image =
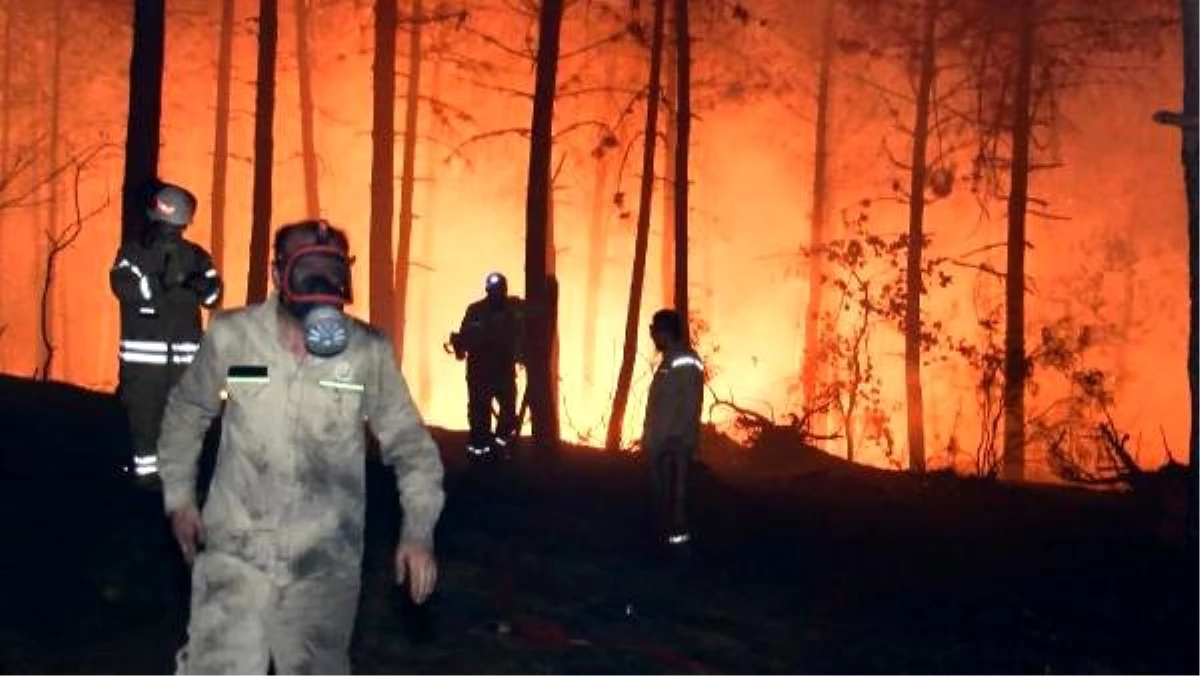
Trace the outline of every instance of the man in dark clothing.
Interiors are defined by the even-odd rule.
[[[523,300],[508,296],[507,280],[501,273],[493,272],[485,280],[485,298],[470,304],[465,313],[459,332],[450,337],[457,359],[465,360],[468,391],[468,418],[470,433],[467,451],[474,456],[483,456],[493,451],[503,451],[508,448],[517,432],[516,364],[524,361]],[[497,424],[493,434],[491,419],[493,400],[498,406]]]
[[[688,520],[689,486],[689,469],[699,444],[704,384],[704,366],[697,354],[687,345],[683,332],[684,320],[674,309],[663,309],[654,314],[650,327],[651,337],[662,358],[651,382],[641,443],[649,464],[652,482],[653,506],[657,524],[665,533],[666,542],[671,545],[686,545],[691,537]]]
[[[195,196],[181,187],[166,183],[158,185],[147,208],[149,226],[140,237],[121,246],[110,273],[110,285],[120,304],[121,326],[119,358],[119,394],[127,412],[133,446],[132,473],[142,485],[157,486],[156,443],[168,394],[193,359],[203,332],[199,308],[213,308],[221,297],[222,281],[207,251],[183,238],[183,231],[193,220],[197,203]]]

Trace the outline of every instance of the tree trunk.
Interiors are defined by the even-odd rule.
[[[926,470],[923,399],[921,375],[921,333],[922,259],[924,239],[925,190],[928,170],[927,163],[927,150],[932,87],[936,74],[936,38],[937,0],[925,0],[924,17],[910,168],[909,225],[907,241],[905,281],[904,347],[907,430],[910,470],[918,473]]]
[[[563,7],[563,0],[543,0],[540,7],[535,89],[532,113],[526,211],[525,267],[527,300],[531,310],[527,316],[527,384],[531,417],[533,445],[544,451],[555,452],[559,441],[559,426],[557,404],[552,380],[551,354],[555,328],[553,323],[556,312],[556,285],[549,273],[547,256],[549,228],[550,173],[553,133],[553,120]]]
[[[165,28],[165,0],[136,0],[134,4],[133,34],[129,72],[129,84],[121,231],[121,241],[126,242],[137,237],[146,225],[145,206],[148,198],[147,190],[157,177],[160,135]]]
[[[62,56],[65,40],[62,27],[63,17],[63,0],[52,0],[52,46],[49,109],[49,141],[48,154],[50,171],[57,172],[62,164],[61,135]],[[51,286],[54,280],[50,278],[52,271],[48,268],[43,311],[48,315],[43,319],[44,343],[47,347],[43,378],[52,379],[55,375],[51,369],[51,357],[56,351],[65,357],[57,363],[59,375],[66,376],[65,362],[66,316],[65,294],[61,283]],[[46,209],[47,229],[52,239],[47,245],[54,247],[54,239],[59,236],[62,204],[60,198],[62,193],[59,178],[54,176],[45,187],[49,193]]]
[[[1200,57],[1197,41],[1200,30],[1197,3],[1193,0],[1182,0],[1182,8],[1184,39],[1184,67],[1182,151],[1188,212],[1189,282],[1189,332],[1188,371],[1192,413],[1189,440],[1189,469],[1190,473],[1187,529],[1193,556],[1197,551],[1198,522],[1197,515],[1197,488],[1200,478],[1200,443],[1197,427],[1197,411],[1200,407],[1200,339],[1200,313],[1200,275],[1197,267],[1200,256],[1200,224],[1198,220],[1198,190],[1200,186],[1200,162],[1198,158],[1197,99],[1200,94],[1198,83],[1197,62]]]
[[[306,210],[309,217],[315,218],[321,215],[319,193],[318,166],[314,127],[314,98],[312,82],[311,50],[309,44],[310,28],[308,0],[295,0],[297,67],[300,110],[300,123]]]
[[[641,181],[633,267],[631,278],[622,357],[606,439],[606,450],[615,451],[621,447],[623,422],[629,396],[638,343],[640,308],[644,283],[654,179],[657,119],[661,92],[660,75],[664,36],[664,17],[666,0],[655,0],[653,34],[650,58],[650,68]]]
[[[821,309],[825,269],[825,257],[814,253],[825,241],[829,208],[828,165],[828,149],[830,118],[830,82],[836,37],[833,33],[834,25],[834,0],[824,0],[822,23],[822,48],[819,63],[815,129],[811,219],[809,237],[809,249],[814,252],[808,257],[809,267],[807,300],[804,327],[804,357],[801,369],[801,383],[804,406],[814,407],[823,370],[823,357],[820,342]],[[824,434],[825,416],[816,415],[811,418],[814,434]]]
[[[416,365],[417,373],[417,389],[420,397],[419,404],[422,410],[427,410],[430,404],[432,384],[432,365],[440,353],[433,347],[441,343],[429,339],[431,329],[430,302],[433,280],[431,271],[426,271],[425,276],[427,282],[423,293],[418,296],[418,315],[422,333],[425,339],[420,342],[422,354]],[[421,232],[421,260],[428,265],[434,260],[436,228],[432,226],[438,186],[437,179],[437,168],[438,162],[433,152],[426,152],[425,156],[427,189],[424,196],[425,207],[423,215],[426,225]],[[433,59],[430,81],[430,100],[440,101],[442,77],[442,60]],[[440,131],[438,116],[432,115],[429,124],[431,134]]]
[[[678,69],[677,40],[668,41],[664,34],[663,61],[663,80],[662,85],[663,101],[676,106],[676,115],[666,114],[660,116],[663,129],[663,150],[662,167],[665,175],[662,184],[662,201],[660,270],[661,307],[675,307],[675,253],[676,219],[675,199],[677,136],[678,131],[676,124],[678,111],[676,102]],[[672,0],[671,29],[678,25],[678,10],[680,3],[676,0]]]
[[[1032,124],[1031,95],[1036,20],[1033,0],[1023,0],[1018,6],[1019,16],[1018,56],[1012,120],[1012,158],[1008,204],[1007,258],[1005,288],[1006,304],[1004,378],[1004,474],[1008,480],[1023,480],[1025,472],[1025,380],[1027,372],[1024,329],[1024,298],[1026,219]]]
[[[252,303],[262,302],[267,296],[268,270],[272,208],[273,153],[274,149],[273,134],[278,23],[278,11],[277,0],[260,0],[254,142],[255,155],[254,162],[252,216],[247,287],[247,300]]]
[[[225,229],[229,152],[233,32],[235,20],[236,0],[222,0],[218,50],[212,175],[211,244],[214,267],[224,272]],[[223,304],[225,294],[221,294],[218,303]]]
[[[375,0],[374,15],[373,112],[370,216],[369,221],[369,260],[370,266],[369,289],[370,296],[369,309],[370,322],[379,328],[392,327],[393,265],[394,143],[395,62],[397,23],[397,0]]]
[[[689,273],[689,170],[691,123],[691,81],[690,26],[688,11],[688,0],[675,0],[675,21],[676,109],[673,183],[674,231],[674,306],[683,319],[684,342],[690,344]]]
[[[419,129],[420,95],[420,83],[422,59],[422,26],[424,22],[422,0],[412,0],[412,15],[409,38],[408,72],[404,129],[398,240],[394,271],[394,294],[395,304],[393,320],[395,349],[398,362],[402,362],[404,350],[410,256],[414,219],[415,163]]]

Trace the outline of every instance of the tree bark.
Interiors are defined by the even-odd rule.
[[[432,278],[430,270],[425,272],[427,282],[424,292],[418,296],[418,316],[422,334],[427,338],[421,341],[422,353],[416,366],[419,397],[419,404],[423,411],[429,407],[433,380],[432,373],[432,364],[441,352],[434,347],[440,342],[428,340],[431,330],[430,299],[432,293]],[[421,232],[421,260],[428,264],[434,260],[436,227],[432,227],[438,187],[437,176],[437,160],[433,152],[426,152],[424,162],[426,166],[427,189],[424,196],[424,217],[426,225]],[[442,89],[442,60],[433,58],[430,79],[430,99],[439,102]],[[428,124],[431,133],[441,132],[438,116],[432,115]]]
[[[937,0],[925,0],[920,60],[910,167],[909,225],[908,230],[905,275],[904,349],[908,447],[910,468],[914,473],[926,470],[923,397],[921,375],[921,302],[923,282],[921,273],[924,238],[925,190],[928,171],[927,162],[927,150],[932,87],[936,74],[936,38]]]
[[[421,69],[423,56],[422,49],[423,0],[412,0],[412,18],[409,37],[408,72],[404,129],[398,239],[394,272],[394,300],[395,304],[393,321],[395,350],[398,361],[403,362],[411,245],[414,219],[415,164],[419,126]]]
[[[157,177],[160,137],[165,26],[165,0],[135,0],[132,45],[129,72],[129,84],[121,230],[121,241],[126,242],[137,237],[146,226],[145,206],[148,198],[147,191]]]
[[[664,36],[664,17],[666,0],[655,0],[653,32],[650,59],[649,88],[644,138],[644,148],[633,266],[631,278],[622,357],[606,439],[606,450],[617,451],[621,446],[623,422],[629,396],[638,343],[640,308],[644,284],[654,180],[657,119],[661,92],[660,75]]]
[[[668,114],[660,115],[663,132],[663,152],[662,163],[664,175],[661,193],[662,218],[661,223],[660,280],[661,306],[667,308],[675,307],[675,247],[676,227],[675,190],[677,164],[676,160],[678,136],[677,124],[678,64],[677,43],[675,39],[667,40],[664,34],[662,77],[663,101],[676,106],[676,115]],[[671,0],[671,15],[670,28],[674,29],[678,24],[678,10],[680,3],[676,0]]]
[[[254,139],[255,156],[254,160],[252,216],[247,287],[247,300],[252,303],[262,302],[267,295],[273,188],[273,159],[274,149],[273,134],[278,26],[278,0],[260,0]]]
[[[394,169],[395,59],[398,16],[397,0],[375,0],[374,19],[373,106],[371,189],[369,228],[370,295],[369,314],[371,323],[381,328],[393,326],[393,243]]]
[[[551,364],[556,308],[556,285],[548,268],[550,180],[554,110],[563,8],[563,0],[543,0],[539,12],[539,30],[534,99],[532,112],[526,210],[525,268],[527,301],[531,310],[526,317],[527,335],[527,383],[534,446],[543,451],[554,452],[559,444],[559,424]]]
[[[1019,14],[1017,67],[1012,116],[1012,157],[1008,203],[1008,223],[1005,292],[1006,301],[1004,375],[1004,475],[1008,480],[1021,481],[1025,475],[1025,382],[1027,371],[1024,330],[1025,324],[1024,314],[1026,219],[1032,124],[1031,95],[1036,25],[1035,0],[1021,0],[1017,8]]]
[[[675,128],[676,133],[673,176],[674,238],[674,306],[683,319],[684,342],[690,344],[689,269],[689,170],[691,123],[691,78],[690,25],[688,11],[688,0],[675,0],[675,25],[676,105]]]
[[[1195,0],[1182,0],[1182,24],[1184,35],[1184,67],[1182,147],[1188,220],[1187,225],[1189,257],[1189,331],[1188,370],[1191,405],[1191,419],[1189,441],[1189,469],[1190,473],[1187,529],[1193,555],[1197,553],[1198,521],[1197,514],[1198,504],[1197,488],[1200,483],[1200,443],[1197,426],[1197,411],[1200,407],[1200,316],[1200,272],[1197,267],[1200,256],[1200,221],[1198,217],[1198,191],[1200,187],[1200,166],[1197,122],[1199,89],[1197,72],[1200,53],[1197,43],[1200,31],[1199,10]]]
[[[218,47],[212,177],[211,210],[211,253],[215,268],[224,271],[225,226],[228,179],[233,33],[235,18],[236,0],[222,0]],[[225,294],[221,294],[218,303],[223,305]]]
[[[62,54],[65,43],[63,28],[63,0],[52,0],[52,30],[51,85],[49,105],[49,141],[48,154],[50,170],[55,173],[62,164],[61,137]],[[47,257],[47,285],[44,291],[44,299],[43,340],[46,350],[43,378],[53,378],[55,374],[51,370],[53,352],[57,350],[64,355],[64,359],[57,362],[59,374],[66,376],[64,365],[67,352],[65,341],[68,334],[65,329],[67,307],[65,303],[67,296],[64,292],[61,283],[50,287],[52,270],[49,264],[55,257]],[[62,204],[60,200],[61,192],[59,179],[55,177],[47,183],[46,188],[49,194],[46,206],[47,229],[51,238],[50,247],[59,235]]]
[[[315,139],[314,111],[315,107],[312,80],[312,62],[309,41],[310,37],[309,0],[295,0],[297,67],[300,113],[300,124],[306,210],[309,217],[315,218],[321,215],[319,191],[318,162]]]
[[[804,357],[801,369],[802,396],[806,406],[814,407],[823,370],[820,328],[825,268],[825,258],[815,253],[825,241],[829,207],[828,169],[830,112],[830,83],[835,42],[834,27],[834,0],[824,0],[822,22],[822,45],[818,73],[815,128],[811,218],[809,236],[809,249],[814,252],[808,257],[809,269],[807,298],[804,327]],[[826,416],[816,415],[811,418],[815,434],[823,434]]]

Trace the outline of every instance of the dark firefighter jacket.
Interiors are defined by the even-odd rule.
[[[485,298],[470,304],[465,313],[459,333],[462,348],[467,354],[467,371],[468,377],[510,374],[517,363],[524,361],[524,301],[515,297],[508,297],[503,304],[494,304]]]
[[[120,302],[121,325],[120,344],[120,364],[189,364],[193,359],[203,332],[199,307],[212,308],[222,293],[222,283],[209,255],[202,247],[183,239],[169,240],[160,238],[146,244],[134,241],[120,247],[110,273],[110,287]]]

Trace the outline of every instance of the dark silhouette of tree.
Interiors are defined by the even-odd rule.
[[[393,253],[394,152],[395,74],[396,40],[398,21],[397,0],[374,0],[374,38],[372,132],[371,193],[369,222],[370,302],[369,317],[374,326],[393,327]],[[399,336],[392,337],[399,342]]]
[[[422,0],[412,0],[409,25],[408,68],[405,101],[404,132],[402,150],[401,175],[401,192],[397,249],[393,277],[394,307],[392,324],[397,360],[403,361],[408,296],[410,256],[414,219],[415,168],[420,116],[421,69],[424,56],[422,42],[423,25],[426,21]]]
[[[297,71],[298,81],[301,142],[304,176],[305,203],[308,216],[314,218],[320,216],[318,161],[315,143],[314,115],[315,109],[312,79],[312,63],[310,41],[310,0],[295,0],[294,13],[296,32]]]
[[[690,326],[689,315],[689,171],[691,128],[691,69],[690,25],[688,9],[689,0],[675,0],[674,6],[675,50],[675,129],[673,182],[674,274],[674,306],[684,319],[683,325],[685,341],[689,341]]]
[[[165,27],[165,0],[137,0],[134,4],[132,45],[129,72],[128,114],[126,132],[121,241],[125,242],[138,236],[145,225],[145,210],[146,192],[157,176],[160,138]]]
[[[556,451],[560,438],[553,352],[557,314],[557,283],[549,271],[550,241],[551,156],[553,147],[553,122],[563,10],[563,0],[542,0],[539,12],[535,85],[530,133],[530,151],[526,211],[525,264],[527,302],[530,307],[526,320],[527,346],[526,350],[527,384],[534,446],[544,451]]]
[[[260,0],[254,142],[253,200],[247,290],[247,301],[253,303],[264,301],[267,295],[272,204],[272,192],[274,145],[273,136],[278,24],[278,0]]]
[[[1154,116],[1157,122],[1179,127],[1181,131],[1181,158],[1184,170],[1185,194],[1187,205],[1187,233],[1189,257],[1189,303],[1188,374],[1191,403],[1191,416],[1189,440],[1189,496],[1187,508],[1186,527],[1193,555],[1196,551],[1200,520],[1197,515],[1198,503],[1197,489],[1200,484],[1200,438],[1198,434],[1197,412],[1200,408],[1200,268],[1200,221],[1198,217],[1198,191],[1200,187],[1200,144],[1198,128],[1198,99],[1200,92],[1198,73],[1200,20],[1200,7],[1192,0],[1181,0],[1181,11],[1183,35],[1183,100],[1181,113],[1161,111]]]
[[[661,93],[661,72],[666,0],[655,0],[649,72],[649,84],[643,142],[643,158],[634,254],[624,336],[624,344],[612,409],[608,424],[605,446],[606,450],[617,451],[621,445],[623,422],[629,396],[638,343],[640,308],[643,292],[653,192],[655,159],[657,119]]]
[[[230,122],[233,32],[236,0],[222,0],[220,20],[215,95],[215,111],[211,202],[211,254],[217,270],[224,270],[225,226],[227,206]],[[223,305],[225,293],[216,302]]]

